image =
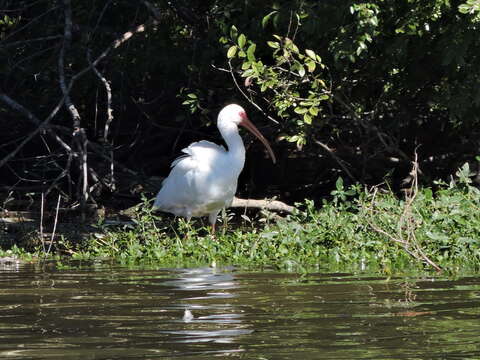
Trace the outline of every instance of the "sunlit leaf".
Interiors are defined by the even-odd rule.
[[[280,44],[277,42],[271,41],[267,41],[268,46],[272,48],[276,49],[280,47]]]
[[[246,70],[250,68],[251,64],[250,62],[243,62],[242,67],[241,65],[242,70]]]
[[[230,36],[232,40],[236,40],[238,35],[238,29],[234,26],[236,25],[232,25],[232,26],[230,30]]]
[[[238,37],[237,42],[239,47],[242,48],[245,46],[246,42],[246,38],[244,34],[240,34]]]
[[[235,45],[234,45],[230,47],[227,52],[227,58],[231,59],[232,58],[236,55],[238,47]]]
[[[305,76],[306,70],[305,72],[305,68],[301,65],[298,65],[298,72],[301,77]]]
[[[307,112],[308,110],[307,108],[301,107],[296,107],[294,110],[295,113],[299,114],[303,114]]]
[[[262,22],[262,27],[265,28],[269,21],[272,16],[273,15],[277,13],[277,11],[274,11],[270,12],[270,13],[263,17]]]
[[[306,53],[311,59],[316,60],[316,56],[315,52],[309,49],[306,49],[305,51]]]
[[[255,55],[254,55],[256,48],[256,43],[255,45],[254,43],[250,45],[247,50],[247,57],[249,61],[254,61],[255,59]]]
[[[310,61],[311,62],[306,63],[308,71],[311,73],[312,72],[316,69],[316,64],[314,62]]]
[[[307,124],[311,124],[312,122],[312,117],[307,113],[305,113],[303,117],[305,123]]]

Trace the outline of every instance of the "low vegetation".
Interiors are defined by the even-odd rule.
[[[169,266],[210,265],[275,266],[282,270],[313,271],[321,269],[378,270],[388,273],[417,270],[432,270],[454,272],[480,269],[480,190],[472,185],[469,165],[465,164],[450,183],[437,182],[434,188],[416,188],[416,175],[411,186],[402,197],[397,196],[385,184],[370,188],[364,188],[359,185],[345,187],[342,178],[338,179],[330,200],[324,200],[321,205],[309,200],[297,205],[297,210],[292,214],[281,218],[274,214],[263,211],[254,216],[225,214],[215,240],[199,219],[189,224],[182,220],[162,219],[163,215],[153,214],[148,200],[135,213],[132,224],[112,227],[99,223],[98,232],[80,246],[64,243],[58,245],[58,250],[69,246],[74,259],[87,260],[106,258],[114,259],[125,264],[153,264]],[[233,220],[239,218],[242,223],[232,224]],[[39,246],[38,255],[44,251]]]

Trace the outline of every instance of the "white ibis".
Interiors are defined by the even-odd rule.
[[[241,125],[256,136],[265,146],[273,162],[277,162],[275,156],[268,142],[248,118],[244,109],[236,104],[231,104],[224,107],[218,115],[217,126],[229,150],[208,141],[201,141],[193,143],[181,151],[185,154],[173,161],[171,173],[164,181],[154,203],[154,208],[180,216],[185,217],[188,221],[193,217],[199,217],[208,215],[213,234],[215,233],[215,225],[217,217],[222,208],[230,206],[236,193],[238,177],[244,167],[245,157],[245,148],[237,126]]]

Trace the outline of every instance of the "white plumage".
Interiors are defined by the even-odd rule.
[[[236,191],[238,177],[243,168],[245,160],[245,147],[237,129],[239,125],[244,126],[263,142],[275,164],[275,156],[267,141],[249,120],[243,108],[235,103],[223,108],[218,115],[217,126],[227,145],[228,151],[223,147],[207,141],[201,141],[193,143],[181,151],[186,154],[181,156],[171,164],[172,169],[169,175],[164,181],[154,203],[154,207],[162,211],[187,218],[203,216],[208,215],[214,232],[216,219],[221,209],[230,206]]]

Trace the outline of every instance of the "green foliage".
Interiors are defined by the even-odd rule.
[[[37,254],[30,252],[27,251],[23,248],[21,248],[14,244],[11,248],[6,250],[0,249],[0,256],[4,261],[8,262],[6,258],[10,258],[14,261],[17,259],[21,259],[21,261],[25,262],[29,262],[37,260]]]
[[[56,243],[57,251],[67,250],[75,260],[111,259],[126,264],[153,264],[165,266],[231,265],[247,267],[273,266],[286,271],[308,271],[340,269],[381,271],[391,273],[433,270],[427,259],[448,272],[480,271],[480,190],[471,184],[474,175],[466,163],[458,171],[454,180],[449,183],[438,181],[434,190],[427,187],[416,190],[405,199],[400,198],[390,190],[376,187],[368,189],[358,185],[346,186],[340,176],[329,200],[324,200],[320,207],[311,199],[299,204],[293,214],[276,220],[267,212],[262,211],[257,218],[242,215],[243,224],[225,227],[231,219],[231,214],[225,216],[215,239],[210,235],[209,230],[200,225],[200,220],[189,223],[182,219],[171,220],[152,212],[151,202],[145,200],[135,213],[131,224],[115,227],[100,223],[96,232],[86,242],[78,244],[70,243],[68,238]],[[14,256],[31,261],[43,257],[41,247],[34,255],[15,246],[10,250],[2,251],[1,256]],[[58,254],[52,254],[53,258],[58,258]]]
[[[469,14],[474,15],[473,21],[478,22],[480,21],[480,1],[478,0],[467,0],[467,2],[460,5],[459,4],[458,10],[463,14]]]
[[[320,56],[310,49],[300,50],[296,44],[289,38],[274,34],[272,42],[267,40],[266,44],[271,52],[271,57],[275,63],[268,65],[261,60],[256,58],[255,54],[257,47],[256,43],[247,39],[244,34],[240,34],[237,40],[238,45],[232,45],[227,52],[228,59],[238,59],[241,70],[241,75],[250,86],[255,85],[260,89],[262,96],[270,99],[271,106],[275,109],[276,113],[289,128],[293,129],[294,135],[284,134],[279,138],[296,143],[299,148],[306,144],[306,138],[313,121],[321,118],[320,113],[322,108],[321,104],[330,99],[329,90],[324,79],[324,74],[325,67]]]
[[[306,271],[320,267],[348,268],[380,270],[389,273],[417,269],[428,269],[429,265],[414,251],[419,248],[426,257],[448,271],[479,270],[480,256],[480,190],[470,184],[472,175],[465,164],[457,174],[457,181],[449,184],[437,183],[438,188],[435,192],[428,188],[419,189],[410,205],[388,190],[378,189],[366,190],[357,185],[346,188],[341,178],[337,180],[332,201],[324,201],[319,209],[311,199],[299,205],[295,213],[274,223],[265,218],[263,228],[246,216],[244,226],[219,233],[214,240],[205,228],[180,220],[177,225],[165,223],[157,216],[152,214],[150,205],[145,202],[135,217],[135,225],[105,231],[104,238],[91,238],[89,248],[78,254],[82,259],[86,256],[114,258],[124,263],[149,263],[182,265],[229,264],[241,266],[275,266],[285,270]]]

